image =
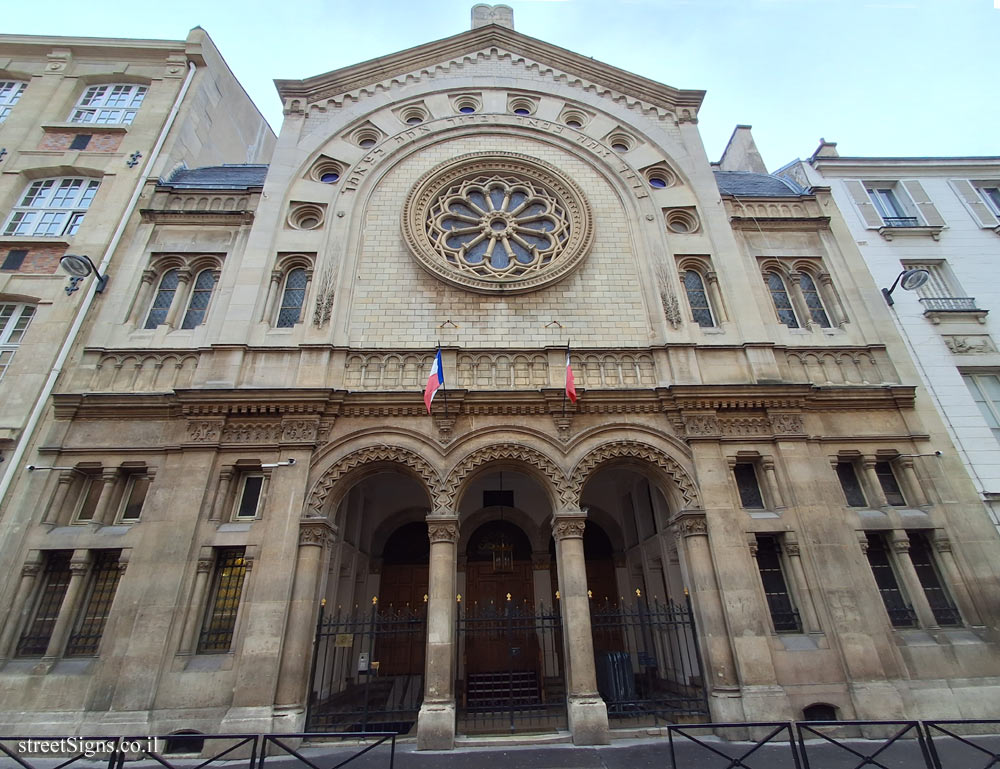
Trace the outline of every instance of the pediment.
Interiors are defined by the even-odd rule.
[[[433,71],[454,61],[487,53],[529,60],[535,64],[558,71],[561,75],[570,76],[673,112],[686,110],[693,119],[706,93],[701,90],[682,90],[671,87],[494,24],[467,31],[454,36],[301,80],[275,80],[275,85],[287,109],[292,100],[302,100],[306,105],[320,102],[420,73]]]

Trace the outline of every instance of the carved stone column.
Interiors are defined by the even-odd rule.
[[[182,269],[178,271],[178,283],[173,295],[170,306],[164,320],[164,324],[171,327],[176,327],[176,323],[177,317],[183,307],[186,309],[188,297],[188,285],[192,277],[191,271],[186,269]]]
[[[901,479],[904,485],[907,496],[907,500],[912,507],[920,507],[928,505],[928,501],[914,469],[913,459],[909,457],[901,457],[896,460],[895,464],[900,470]]]
[[[921,627],[926,628],[937,628],[938,624],[929,603],[910,556],[910,542],[906,532],[899,530],[894,530],[891,535],[891,544],[896,556],[895,560],[900,578]]]
[[[24,565],[21,571],[21,578],[6,620],[0,635],[0,660],[14,655],[12,647],[15,641],[15,634],[22,626],[24,619],[23,615],[28,598],[32,594],[36,580],[41,568],[40,562],[31,562]]]
[[[710,299],[712,304],[712,308],[715,312],[717,323],[719,326],[724,322],[728,322],[729,318],[724,304],[719,286],[718,276],[716,272],[712,271],[706,274]]]
[[[774,509],[782,509],[786,506],[782,496],[777,478],[773,459],[767,458],[761,460],[761,466],[764,472],[765,482]]]
[[[106,525],[113,523],[113,519],[115,511],[111,510],[111,501],[119,477],[117,470],[111,469],[104,469],[101,474],[100,479],[102,486],[99,498],[95,508],[93,517],[90,522],[101,525]]]
[[[214,557],[203,555],[197,560],[197,571],[185,622],[179,653],[184,654],[193,653],[195,649],[197,632],[207,589],[208,581],[214,562]]]
[[[799,543],[791,539],[790,535],[786,534],[784,540],[784,551],[787,557],[794,585],[797,589],[802,619],[807,633],[815,633],[820,632],[817,614],[813,603],[812,594],[807,582],[801,560]]]
[[[454,685],[455,676],[453,647],[456,621],[456,599],[457,543],[459,532],[458,514],[448,511],[436,511],[426,517],[430,542],[427,615],[427,636],[424,698],[418,716],[417,746],[419,750],[434,750],[454,748],[456,709]]]
[[[870,456],[865,456],[861,464],[865,478],[869,500],[872,504],[872,508],[883,508],[888,507],[888,502],[877,475],[875,471],[875,467],[877,463],[876,459]]]
[[[70,565],[70,579],[60,607],[58,616],[49,639],[44,658],[56,658],[62,655],[71,627],[72,622],[78,614],[79,604],[83,594],[87,576],[90,568],[90,553],[86,550],[75,550],[71,558]]]
[[[273,270],[271,274],[271,278],[266,299],[264,312],[261,321],[270,325],[275,325],[275,304],[281,291],[281,284],[284,272],[280,270]]]
[[[552,525],[556,548],[556,560],[560,587],[566,669],[568,721],[575,745],[608,744],[610,737],[606,704],[598,693],[583,542],[586,515],[585,511],[566,511],[553,514]]]
[[[285,635],[283,643],[275,703],[278,707],[304,705],[310,684],[308,680],[314,636],[315,614],[317,607],[317,590],[325,564],[324,554],[327,548],[334,540],[335,529],[327,518],[307,518],[300,521],[299,543]]]
[[[77,475],[74,471],[64,471],[59,474],[57,486],[48,509],[45,514],[43,522],[50,523],[63,524],[69,521],[68,515],[63,515],[63,508],[72,483]]]
[[[705,657],[703,674],[714,697],[730,697],[740,690],[733,653],[726,626],[722,600],[709,547],[706,515],[700,511],[678,513],[672,523],[683,544],[685,559],[691,584],[690,591],[699,634],[704,641]]]
[[[937,561],[946,585],[949,589],[963,617],[969,625],[982,626],[983,622],[969,592],[965,581],[958,567],[952,548],[952,544],[946,533],[938,528],[933,534],[932,542],[937,554]],[[4,647],[0,646],[0,652]]]
[[[210,512],[209,516],[210,520],[221,520],[225,513],[225,508],[228,498],[229,488],[234,476],[234,466],[228,465],[223,468],[220,473],[219,480],[215,496],[215,502]]]

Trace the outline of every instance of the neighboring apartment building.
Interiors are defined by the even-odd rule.
[[[0,35],[0,366],[0,456],[1,500],[22,439],[42,412],[35,410],[41,394],[43,405],[63,359],[60,351],[91,303],[92,280],[70,284],[69,276],[58,267],[64,254],[86,255],[112,278],[97,304],[128,280],[111,257],[124,251],[131,235],[125,231],[147,182],[182,166],[228,163],[252,163],[269,160],[275,135],[240,86],[205,31],[196,27],[185,40],[131,40]]]
[[[903,332],[927,390],[942,414],[949,431],[995,525],[1000,526],[1000,354],[996,345],[1000,328],[1000,284],[997,279],[1000,262],[1000,157],[840,157],[835,143],[824,141],[807,161],[795,161],[777,173],[807,185],[828,185],[878,286],[889,289],[903,269],[924,268],[931,274],[926,284],[910,292],[897,287],[892,294],[892,311],[898,328]]]
[[[451,748],[457,734],[568,730],[577,744],[606,743],[614,726],[633,730],[673,721],[997,716],[1000,541],[987,519],[827,188],[804,188],[765,173],[746,130],[739,128],[717,169],[707,160],[696,122],[704,92],[666,86],[518,33],[509,7],[475,6],[471,31],[311,78],[277,81],[286,116],[270,167],[211,165],[162,174],[132,216],[114,264],[114,287],[102,294],[25,460],[61,470],[20,474],[5,506],[0,599],[12,608],[0,639],[0,723],[7,733],[142,733],[388,729],[415,734],[420,748]],[[422,394],[440,347],[445,384],[427,411]],[[566,392],[569,366],[578,398]]]

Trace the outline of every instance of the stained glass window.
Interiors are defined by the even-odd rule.
[[[800,287],[802,291],[804,299],[812,320],[822,328],[830,328],[831,324],[822,303],[818,290],[812,277],[807,273],[804,272],[800,274]]]
[[[792,306],[790,298],[783,280],[777,272],[767,272],[766,280],[779,320],[789,328],[800,328],[799,323]]]
[[[298,268],[290,271],[287,275],[277,318],[276,326],[280,328],[289,328],[298,323],[301,317],[301,312],[304,302],[307,283],[307,274],[305,269]]]
[[[706,291],[701,275],[693,270],[687,270],[684,275],[683,282],[694,321],[701,327],[711,327],[715,325]]]
[[[178,270],[173,269],[166,272],[162,277],[144,326],[145,329],[153,329],[164,323],[174,297],[179,281]]]
[[[192,329],[201,324],[204,320],[216,280],[215,272],[209,268],[201,271],[196,278],[181,329]]]

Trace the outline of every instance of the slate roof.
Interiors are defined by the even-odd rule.
[[[183,168],[178,169],[167,179],[160,179],[159,185],[180,189],[243,189],[262,186],[268,171],[268,164],[224,164],[219,166],[210,166],[191,169]]]
[[[771,175],[751,172],[713,171],[715,176],[720,192],[738,197],[798,197],[806,192],[792,181]]]

